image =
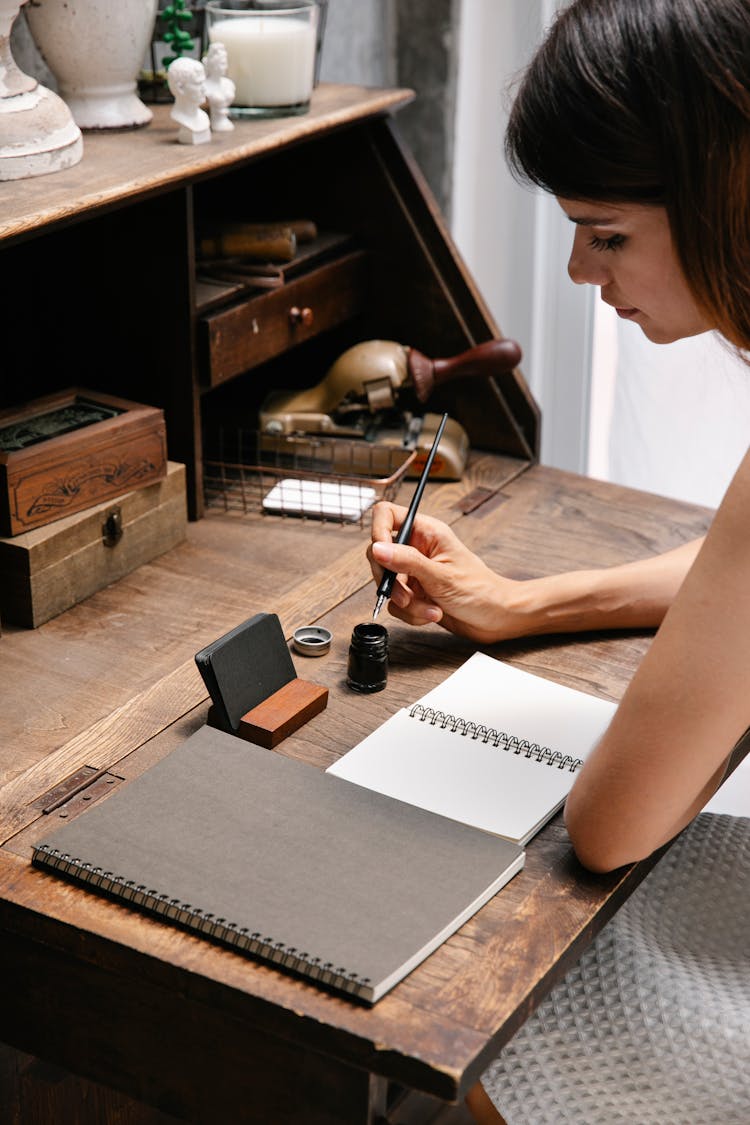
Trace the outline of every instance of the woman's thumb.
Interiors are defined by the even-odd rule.
[[[415,548],[401,544],[382,542],[373,542],[372,547],[372,553],[375,560],[383,567],[399,573],[414,577],[421,581],[429,572],[430,568],[428,559]]]

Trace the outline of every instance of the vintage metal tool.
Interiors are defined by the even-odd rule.
[[[308,456],[314,457],[314,436],[344,439],[349,470],[357,459],[356,441],[385,449],[423,452],[410,467],[410,475],[418,475],[434,439],[441,416],[422,410],[437,386],[453,380],[511,372],[519,363],[522,349],[511,339],[494,339],[451,358],[430,359],[416,349],[388,340],[369,340],[349,348],[332,365],[318,385],[299,391],[272,391],[261,408],[259,424],[263,449],[280,451],[293,445]],[[448,420],[433,469],[434,478],[461,479],[469,449],[469,439],[463,427],[453,419]]]

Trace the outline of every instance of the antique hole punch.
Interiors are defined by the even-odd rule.
[[[521,350],[516,342],[509,339],[493,339],[452,358],[431,359],[416,349],[390,340],[370,340],[354,345],[340,355],[317,385],[300,391],[271,391],[260,410],[261,449],[267,454],[287,453],[295,446],[303,456],[314,458],[317,438],[340,439],[340,460],[332,466],[335,472],[356,472],[359,447],[361,465],[370,464],[373,449],[418,452],[408,474],[418,476],[436,433],[441,415],[423,410],[436,387],[452,380],[509,373],[520,363]],[[465,430],[455,419],[447,420],[439,457],[432,470],[436,479],[457,480],[462,477],[469,451],[469,440]]]
[[[207,504],[246,511],[262,510],[266,514],[362,523],[363,515],[378,499],[394,500],[403,479],[419,477],[441,421],[441,415],[426,408],[434,390],[451,381],[473,377],[511,379],[522,352],[515,340],[493,339],[451,358],[432,360],[416,349],[390,340],[367,340],[345,350],[316,385],[300,390],[273,390],[264,397],[254,431],[238,426],[235,419],[215,430],[214,445],[219,457],[204,456],[204,485]],[[448,417],[432,475],[437,480],[461,480],[471,448],[468,433],[456,418]]]

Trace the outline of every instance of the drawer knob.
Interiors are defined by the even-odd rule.
[[[313,324],[314,318],[313,310],[308,307],[304,307],[292,306],[289,311],[289,320],[292,327],[300,326],[309,327]]]

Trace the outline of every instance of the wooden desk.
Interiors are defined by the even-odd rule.
[[[370,697],[352,696],[343,684],[351,627],[371,614],[373,592],[364,556],[366,530],[270,518],[209,515],[190,527],[188,542],[33,632],[6,629],[0,642],[3,705],[0,724],[0,955],[5,973],[0,1019],[0,1038],[83,1079],[52,1071],[11,1049],[0,1052],[0,1104],[11,1105],[11,1121],[164,1123],[171,1120],[279,1125],[337,1125],[465,1120],[460,1106],[440,1116],[442,1102],[456,1102],[646,873],[652,861],[606,876],[589,875],[577,865],[559,817],[529,844],[525,870],[371,1011],[31,869],[30,845],[60,817],[77,815],[89,802],[145,770],[204,722],[208,704],[191,656],[200,646],[257,611],[278,611],[287,634],[300,625],[321,621],[335,634],[330,655],[313,661],[294,657],[301,675],[330,686],[330,706],[278,750],[323,767],[380,723],[387,713],[416,698],[465,659],[471,648],[435,627],[418,631],[392,624],[390,677],[386,692]],[[708,511],[535,466],[519,475],[517,461],[490,454],[474,456],[464,482],[430,487],[426,509],[444,516],[491,565],[518,577],[639,558],[701,535],[711,517]],[[539,638],[499,645],[487,650],[520,667],[617,699],[649,643],[647,634]],[[61,779],[81,772],[97,779],[54,811]],[[492,494],[483,505],[463,516],[458,501],[480,485]]]

